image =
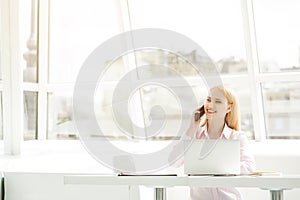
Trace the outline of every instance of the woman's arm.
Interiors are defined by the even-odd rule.
[[[240,170],[241,174],[248,174],[254,171],[255,171],[256,165],[254,157],[251,151],[249,146],[249,142],[247,138],[244,134],[242,134],[239,136],[240,144],[240,159],[241,163],[240,166]]]

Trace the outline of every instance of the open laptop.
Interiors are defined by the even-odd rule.
[[[222,139],[212,140],[202,139],[200,140],[196,139],[194,140],[184,141],[186,149],[184,155],[184,173],[188,175],[240,175],[240,140],[226,140]]]

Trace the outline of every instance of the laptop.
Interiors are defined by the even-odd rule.
[[[234,175],[240,175],[240,140],[231,140],[219,139],[215,140],[203,139],[196,139],[194,140],[184,141],[186,149],[184,155],[184,173],[187,175]]]

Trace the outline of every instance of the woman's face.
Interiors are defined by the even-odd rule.
[[[221,90],[217,88],[212,88],[214,89],[211,89],[208,95],[205,103],[204,106],[206,117],[208,120],[215,119],[220,119],[225,120],[225,117],[228,112],[230,112],[230,106],[226,98]]]

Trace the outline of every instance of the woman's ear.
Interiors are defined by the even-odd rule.
[[[227,113],[231,112],[232,106],[232,104],[228,104],[227,107],[226,113]]]

